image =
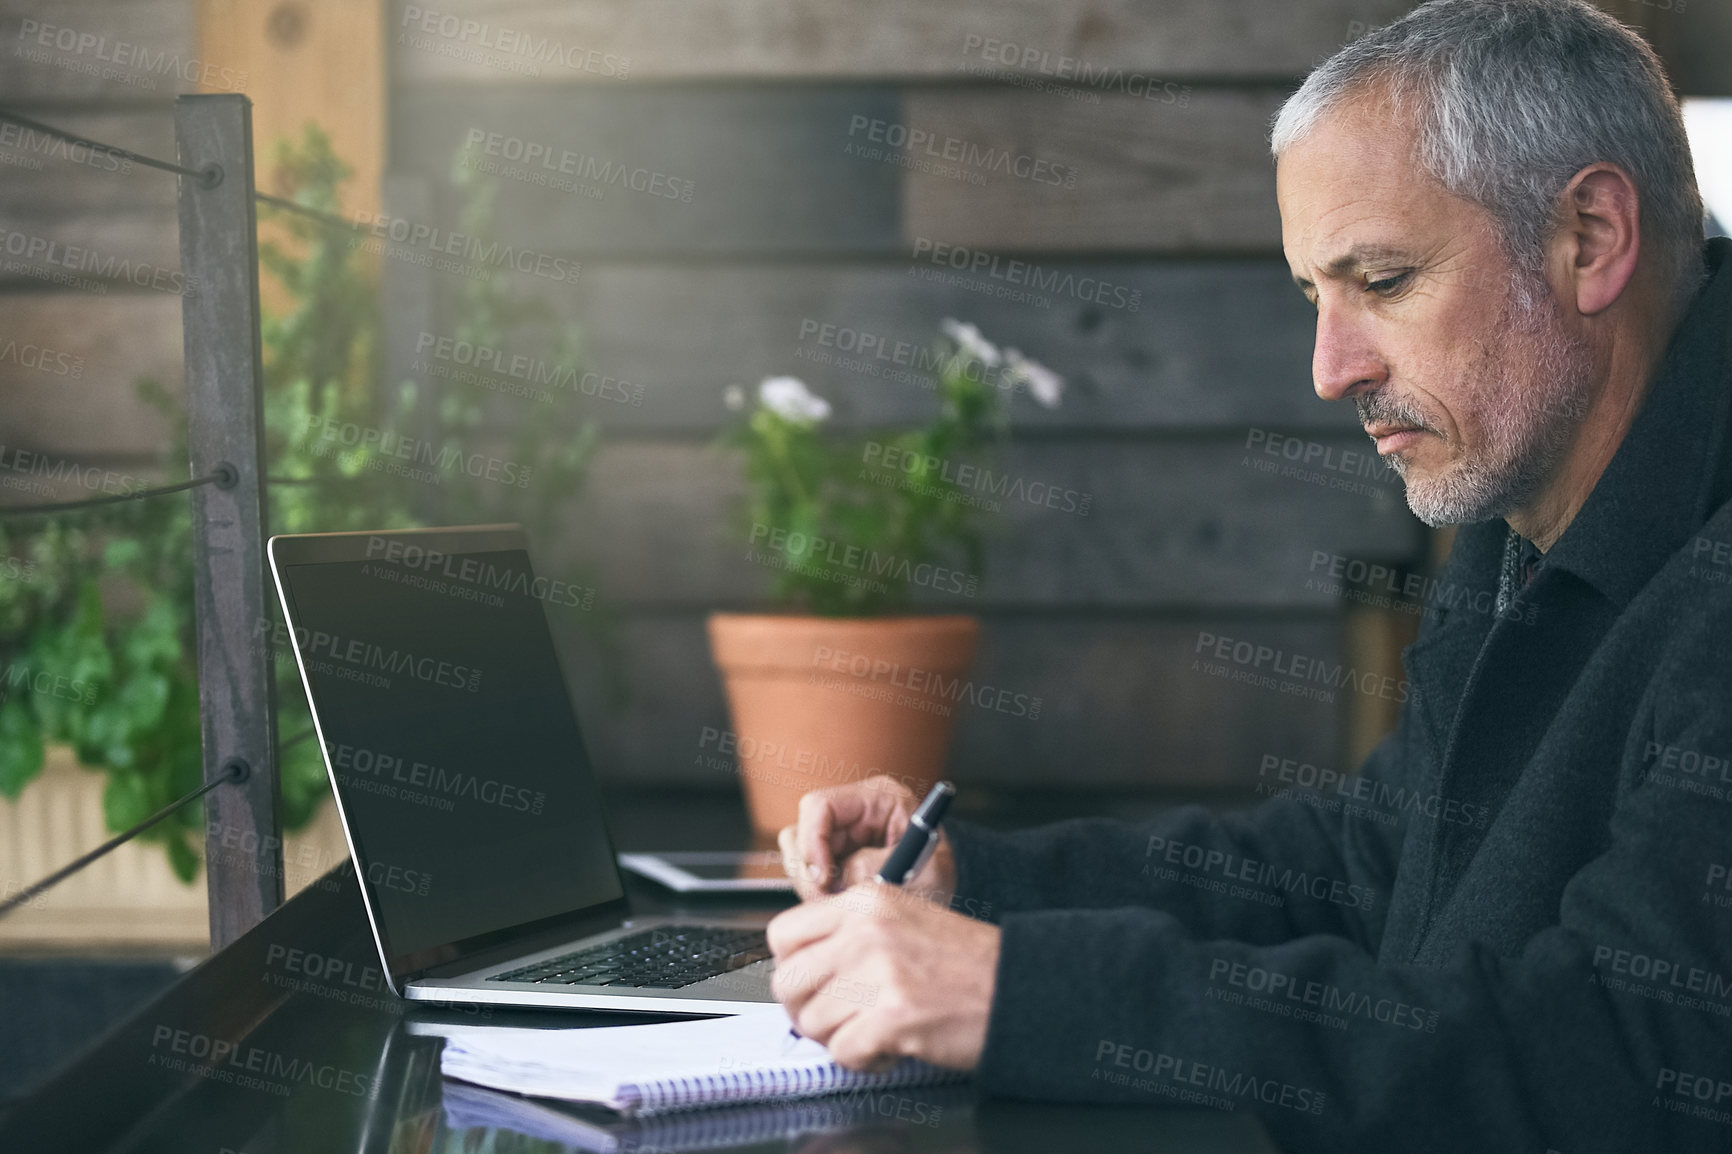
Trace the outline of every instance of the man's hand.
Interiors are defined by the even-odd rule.
[[[1000,950],[1001,930],[996,926],[970,918],[901,888],[868,880],[837,895],[786,910],[770,922],[766,933],[775,958],[773,993],[783,1002],[801,1034],[825,1044],[837,1062],[854,1070],[884,1071],[906,1056],[958,1070],[973,1070],[984,1048]]]
[[[812,901],[872,878],[904,831],[920,801],[906,786],[882,774],[856,783],[808,793],[801,799],[798,825],[780,830],[779,843],[784,865],[803,901]],[[948,840],[941,831],[936,848],[922,869],[907,879],[905,888],[941,905],[949,902],[956,885],[954,860]]]

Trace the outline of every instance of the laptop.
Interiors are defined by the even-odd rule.
[[[623,884],[598,787],[549,626],[549,614],[581,611],[583,590],[535,575],[519,526],[493,526],[274,536],[267,543],[271,569],[301,675],[382,967],[393,992],[415,1002],[725,1015],[773,1008],[770,956],[759,919],[637,916]]]

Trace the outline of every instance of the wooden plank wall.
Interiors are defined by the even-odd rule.
[[[1068,0],[933,4],[901,0],[796,4],[781,0],[391,0],[382,27],[389,106],[384,207],[447,229],[456,225],[452,160],[472,130],[565,151],[690,187],[689,199],[611,185],[570,192],[502,180],[501,217],[508,240],[583,267],[574,283],[511,276],[586,331],[588,367],[642,389],[640,405],[588,401],[608,444],[564,534],[541,551],[593,569],[616,639],[608,650],[565,621],[583,711],[602,767],[623,780],[718,784],[694,756],[703,727],[725,725],[721,694],[701,638],[706,611],[760,605],[768,578],[721,529],[735,470],[712,450],[724,386],[787,371],[805,377],[857,428],[920,417],[932,402],[923,380],[880,362],[849,366],[837,341],[928,344],[941,316],[963,317],[1061,371],[1072,385],[1056,413],[1016,400],[1014,473],[1092,495],[1088,518],[1018,504],[996,519],[981,593],[958,603],[988,620],[979,680],[1043,698],[1039,721],[963,710],[956,773],[969,782],[1241,784],[1267,754],[1348,765],[1389,702],[1345,695],[1321,704],[1194,669],[1201,634],[1245,640],[1321,661],[1363,660],[1335,590],[1314,579],[1317,553],[1394,561],[1423,556],[1423,536],[1389,483],[1353,490],[1340,470],[1285,477],[1266,445],[1360,449],[1350,419],[1309,394],[1310,311],[1288,282],[1264,141],[1268,117],[1306,69],[1349,38],[1406,10],[1408,0]],[[131,394],[138,375],[180,378],[179,296],[153,274],[176,269],[172,179],[153,172],[102,173],[17,138],[0,139],[0,227],[23,238],[81,245],[146,274],[58,284],[45,261],[0,260],[0,333],[77,359],[77,377],[0,360],[0,442],[91,467],[140,469],[169,433]],[[289,81],[246,66],[260,19],[292,35],[296,6],[204,0],[205,20],[251,20],[250,30],[198,28],[198,0],[5,0],[0,5],[0,103],[97,137],[172,156],[168,107],[177,92],[241,87],[279,123]],[[389,261],[394,367],[420,332],[454,332],[462,280]],[[1664,11],[1627,6],[1659,44],[1677,43],[1686,91],[1728,91],[1714,44],[1724,5]],[[1006,277],[956,271],[928,259],[939,246],[1110,286],[1107,304],[1062,291],[1008,300]],[[989,149],[1067,173],[1056,185],[992,169]],[[535,419],[535,405],[496,396],[498,427]],[[48,24],[102,40],[103,48],[36,41]],[[544,333],[512,333],[511,352],[540,353]],[[622,663],[623,702],[606,688],[612,661]],[[943,169],[945,141],[977,158]],[[909,133],[941,154],[889,144]],[[121,43],[149,53],[115,64]],[[551,40],[564,58],[533,58]]]
[[[154,411],[137,400],[132,383],[147,374],[176,386],[182,374],[175,177],[135,165],[128,170],[8,125],[0,128],[0,225],[6,232],[0,252],[0,345],[12,340],[63,355],[78,373],[43,371],[9,357],[0,363],[0,443],[79,468],[131,470],[150,465],[169,433]],[[45,122],[157,157],[175,157],[172,104],[176,94],[198,90],[181,70],[200,72],[191,0],[140,0],[125,4],[93,0],[9,0],[0,13],[0,104]],[[25,487],[41,481],[13,467],[9,456],[0,476],[12,490],[7,500],[44,499]],[[68,245],[84,250],[69,257],[82,270],[67,269]]]
[[[1010,472],[1092,496],[1087,517],[1010,501],[991,521],[988,565],[977,597],[925,598],[925,605],[981,612],[988,628],[976,680],[1042,699],[1038,720],[962,706],[953,769],[960,780],[996,784],[1249,786],[1266,755],[1343,765],[1355,717],[1387,715],[1387,699],[1339,690],[1326,702],[1234,680],[1207,638],[1227,637],[1332,665],[1351,659],[1338,592],[1313,578],[1316,553],[1407,562],[1422,555],[1423,535],[1391,481],[1322,471],[1281,477],[1286,460],[1260,451],[1284,436],[1317,453],[1363,447],[1350,415],[1310,392],[1311,315],[1282,261],[1266,122],[1300,75],[1360,29],[1405,11],[1405,1],[965,4],[572,3],[468,1],[392,9],[389,188],[414,189],[437,227],[454,228],[459,204],[449,173],[468,140],[498,164],[502,238],[535,253],[582,264],[575,284],[518,275],[512,282],[585,329],[588,367],[641,388],[641,405],[590,402],[607,444],[563,536],[542,551],[592,566],[616,631],[612,656],[568,629],[589,736],[602,766],[633,781],[719,782],[698,756],[703,728],[727,725],[702,630],[708,610],[762,606],[769,576],[723,528],[738,469],[713,449],[725,386],[792,372],[835,402],[843,425],[870,428],[931,413],[929,383],[885,360],[846,355],[858,340],[929,347],[941,317],[959,316],[1065,374],[1071,388],[1054,412],[1016,398]],[[553,189],[508,158],[535,152],[660,175],[690,200],[589,180],[592,192]],[[455,333],[462,280],[432,273],[434,333]],[[1090,287],[1016,295],[1012,259]],[[533,418],[533,403],[495,397],[499,425]],[[628,696],[611,702],[601,673],[620,660]],[[524,330],[509,351],[541,356],[544,338]],[[388,276],[411,283],[425,275],[404,261],[386,261]],[[982,158],[1022,156],[1021,177]]]
[[[11,247],[0,248],[0,343],[13,338],[62,354],[81,368],[73,381],[0,359],[1,440],[83,467],[148,470],[169,433],[154,411],[138,402],[132,384],[148,374],[179,392],[181,352],[175,177],[150,168],[114,165],[9,126],[0,128],[0,223]],[[174,159],[173,100],[182,92],[243,92],[254,100],[255,139],[260,142],[258,186],[274,192],[268,144],[311,119],[321,122],[358,175],[349,191],[357,205],[377,206],[383,131],[382,17],[355,0],[294,0],[279,5],[243,0],[7,0],[0,8],[0,103],[35,119],[152,156]],[[65,275],[65,259],[89,266],[75,277]],[[58,245],[46,254],[16,245]]]

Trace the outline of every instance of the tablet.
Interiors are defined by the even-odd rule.
[[[785,874],[779,851],[677,851],[657,853],[627,853],[619,855],[620,866],[679,892],[793,891],[793,881]]]

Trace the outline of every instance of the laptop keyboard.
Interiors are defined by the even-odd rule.
[[[677,989],[714,976],[729,972],[771,956],[762,930],[725,927],[673,925],[653,928],[488,978],[494,981],[534,982],[538,984]]]

